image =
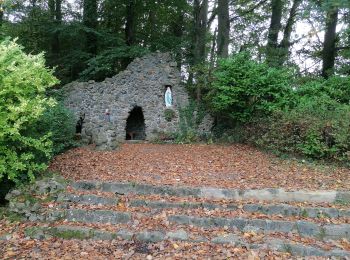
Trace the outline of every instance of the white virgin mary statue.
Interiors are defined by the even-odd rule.
[[[171,107],[172,105],[172,95],[171,88],[169,87],[167,87],[167,89],[165,93],[165,103],[166,107]]]

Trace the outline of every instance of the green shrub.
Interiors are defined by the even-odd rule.
[[[302,96],[311,98],[311,99],[319,96],[326,95],[332,99],[344,104],[350,104],[350,77],[334,76],[326,80],[321,78],[314,79],[307,81],[298,88],[297,91],[298,96]]]
[[[168,109],[170,108],[166,109],[165,108],[164,114],[164,118],[165,116],[166,121],[171,122],[172,120],[175,116],[175,111],[172,109]]]
[[[50,139],[53,144],[53,148],[52,152],[54,156],[76,145],[75,140],[74,142],[76,121],[72,112],[65,108],[61,103],[58,103],[53,107],[48,108],[39,119],[34,128],[30,130],[32,136],[38,138],[44,134],[50,134]]]
[[[326,95],[311,99],[308,97],[300,97],[298,104],[293,108],[275,112],[271,118],[255,122],[255,133],[248,131],[252,134],[250,140],[263,147],[277,151],[297,154],[308,157],[318,159],[323,159],[350,162],[349,154],[350,150],[350,105],[342,104]]]
[[[292,74],[287,70],[283,69],[269,68],[266,64],[253,61],[248,53],[241,53],[226,59],[221,60],[218,67],[214,73],[214,80],[211,86],[211,90],[206,98],[210,105],[212,110],[218,115],[222,117],[229,118],[236,122],[248,122],[254,117],[259,117],[269,115],[273,111],[279,109],[289,103],[292,96],[292,90],[291,86]]]
[[[196,142],[201,140],[201,135],[198,131],[198,127],[201,123],[207,113],[202,105],[198,105],[195,101],[191,101],[188,106],[179,109],[179,131],[175,134],[176,138],[175,138],[177,143],[191,143]]]
[[[32,137],[28,132],[43,114],[46,108],[54,106],[55,100],[45,97],[45,92],[47,88],[59,82],[53,75],[51,71],[46,68],[43,54],[37,55],[26,55],[21,48],[15,41],[6,40],[0,43],[0,179],[5,178],[18,182],[23,178],[34,179],[34,173],[42,170],[46,168],[45,163],[38,161],[37,155],[47,158],[50,157],[52,149],[52,142],[49,134],[43,135],[39,137]]]

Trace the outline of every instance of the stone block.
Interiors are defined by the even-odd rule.
[[[350,224],[339,224],[337,225],[334,224],[330,225],[326,225],[323,227],[324,231],[324,234],[322,234],[326,237],[324,238],[337,239],[345,238],[349,240],[350,238]]]
[[[116,236],[126,240],[131,240],[134,234],[131,232],[127,230],[121,230],[119,231],[115,234]]]
[[[145,231],[136,235],[136,239],[145,242],[152,243],[156,243],[161,241],[164,240],[165,236],[165,234],[161,232],[157,231]]]
[[[305,221],[297,221],[295,225],[295,227],[300,235],[302,236],[311,237],[318,237],[321,231],[321,227],[318,225],[314,223]]]
[[[223,235],[216,237],[211,240],[212,243],[221,244],[231,244],[235,245],[241,242],[240,238],[237,235],[233,234],[227,234]]]
[[[79,182],[74,182],[73,181],[72,186],[74,189],[83,190],[90,190],[99,189],[100,187],[100,183],[98,182],[89,181],[91,182],[84,181],[81,181]]]
[[[67,212],[67,216],[66,217],[68,221],[78,222],[97,223],[109,223],[113,224],[126,223],[131,220],[131,214],[122,212],[118,212],[106,210],[95,210],[91,211],[87,210],[81,210],[76,209],[72,210],[68,210]]]
[[[185,241],[189,239],[188,235],[186,231],[182,229],[180,229],[180,230],[172,232],[168,232],[166,235],[166,238],[174,240],[178,240]]]

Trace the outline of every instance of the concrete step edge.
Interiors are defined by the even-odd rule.
[[[124,183],[118,182],[114,183],[108,182],[86,181],[78,181],[71,184],[74,189],[81,190],[97,190],[105,192],[114,192],[120,194],[131,194],[147,195],[151,194],[166,195],[182,197],[186,197],[191,196],[199,198],[229,199],[236,200],[246,200],[251,199],[269,201],[292,202],[308,202],[331,203],[341,203],[346,204],[350,203],[350,191],[327,191],[323,190],[313,191],[301,190],[291,191],[287,191],[283,189],[249,189],[245,190],[231,189],[225,189],[209,187],[193,187],[171,186],[158,186],[146,184],[128,183]]]
[[[317,247],[312,246],[281,239],[270,238],[266,238],[263,244],[250,244],[244,241],[244,239],[237,235],[232,233],[227,234],[210,238],[209,240],[205,238],[190,239],[191,235],[182,229],[175,232],[153,231],[143,231],[135,233],[124,229],[114,232],[110,232],[92,228],[60,225],[56,227],[42,227],[38,226],[25,229],[25,236],[36,239],[45,239],[53,237],[56,237],[64,239],[77,239],[112,240],[116,239],[131,240],[136,240],[148,243],[157,243],[165,240],[180,241],[185,241],[191,243],[197,243],[204,242],[220,244],[231,244],[238,246],[246,247],[252,249],[261,249],[268,248],[276,251],[287,252],[295,256],[307,256],[336,257],[350,257],[350,252],[342,250],[335,249],[328,251],[323,250]]]

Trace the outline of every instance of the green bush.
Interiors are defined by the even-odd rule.
[[[44,134],[50,134],[50,139],[53,144],[53,148],[52,152],[54,156],[76,145],[75,140],[74,142],[76,120],[72,112],[65,108],[61,103],[58,103],[53,107],[48,108],[39,119],[35,126],[31,131],[31,135],[37,138]]]
[[[177,138],[175,138],[177,143],[191,143],[195,142],[200,141],[200,134],[198,131],[198,127],[201,123],[207,113],[202,105],[198,105],[195,101],[191,101],[188,106],[179,109],[179,131],[175,134]]]
[[[311,158],[333,160],[346,162],[350,162],[350,105],[342,104],[324,94],[316,98],[300,97],[298,103],[295,107],[274,113],[273,117],[255,122],[254,131],[246,131],[251,133],[250,139],[260,146],[284,153],[292,153],[297,154]]]
[[[292,75],[288,70],[272,68],[263,63],[258,63],[252,60],[249,54],[243,52],[229,58],[221,60],[218,67],[214,72],[214,79],[209,93],[206,98],[210,105],[213,112],[222,117],[229,118],[236,122],[248,122],[254,117],[259,117],[268,115],[275,110],[279,109],[289,103],[292,95],[292,90],[291,85]]]
[[[24,178],[34,179],[34,173],[42,170],[46,168],[46,164],[37,160],[37,155],[47,158],[50,157],[52,149],[52,142],[49,134],[43,135],[39,137],[34,137],[28,132],[43,114],[46,108],[54,106],[56,101],[45,96],[45,90],[59,81],[53,76],[52,71],[46,68],[43,54],[37,55],[26,55],[21,48],[15,41],[5,40],[0,43],[0,179],[5,178],[17,182]]]
[[[332,99],[344,104],[350,104],[350,77],[334,76],[326,80],[322,78],[313,79],[305,82],[298,89],[297,87],[297,92],[298,96],[302,96],[307,97],[311,99],[318,96],[327,95]]]
[[[176,115],[175,116],[175,111],[172,109],[168,109],[170,108],[166,109],[165,108],[164,114],[164,118],[165,116],[166,121],[171,122],[172,120]]]

